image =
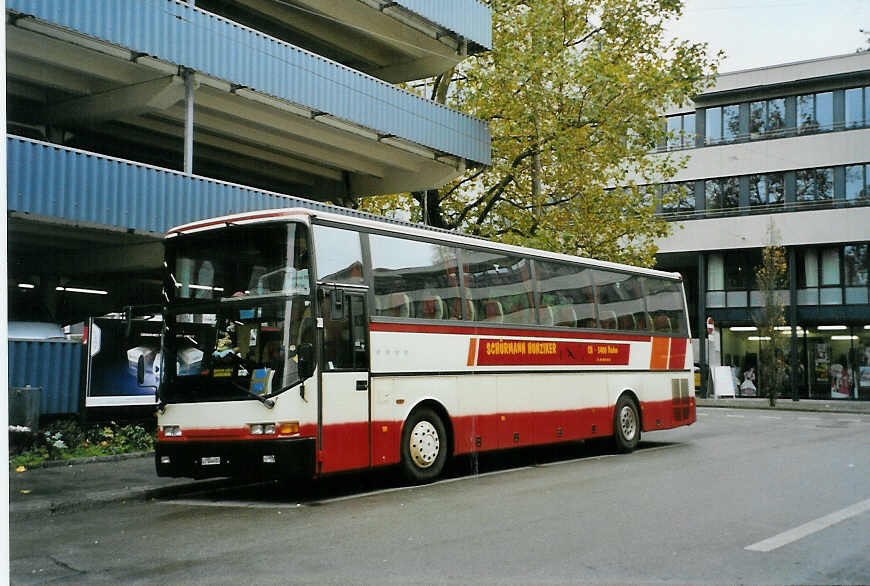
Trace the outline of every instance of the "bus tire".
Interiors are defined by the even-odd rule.
[[[633,399],[627,394],[623,394],[617,401],[614,412],[614,430],[613,441],[616,451],[623,453],[630,453],[635,449],[640,439],[641,431],[641,422],[637,405]]]
[[[447,459],[448,441],[445,425],[438,414],[431,409],[424,407],[413,412],[406,421],[403,430],[401,444],[401,467],[406,478],[413,483],[419,484],[433,481],[440,475],[444,468]]]

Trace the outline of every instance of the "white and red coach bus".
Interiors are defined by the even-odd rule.
[[[511,246],[406,224],[386,222],[362,214],[346,215],[303,209],[283,209],[235,215],[179,226],[167,235],[163,346],[156,465],[160,476],[311,476],[398,464],[413,482],[436,479],[451,455],[612,436],[618,450],[634,450],[642,432],[693,424],[695,413],[691,349],[684,292],[680,275]]]

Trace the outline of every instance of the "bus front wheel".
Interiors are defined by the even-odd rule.
[[[622,395],[617,402],[614,413],[614,434],[613,438],[615,447],[618,452],[625,453],[632,452],[636,447],[639,441],[641,432],[640,417],[636,403],[627,395]]]
[[[422,408],[412,413],[405,423],[402,434],[401,457],[401,464],[403,472],[407,479],[415,483],[422,483],[429,482],[437,478],[443,470],[446,462],[448,445],[446,429],[439,415],[434,411],[428,408]]]

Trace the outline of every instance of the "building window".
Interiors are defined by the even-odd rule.
[[[845,117],[844,122],[845,128],[859,128],[866,125],[867,114],[864,110],[865,104],[865,94],[870,93],[867,88],[854,88],[845,90]]]
[[[671,183],[662,185],[662,212],[666,213],[685,212],[691,212],[695,210],[695,186],[694,182],[686,182],[682,183]]]
[[[676,150],[695,146],[695,113],[670,116],[666,117],[666,123],[668,135],[667,146],[667,150]]]
[[[833,199],[833,168],[821,168],[815,169],[800,170],[796,172],[796,197],[797,201],[816,201],[829,200]]]
[[[798,96],[797,103],[797,115],[798,129],[800,133],[809,133],[830,130],[833,128],[833,92],[823,92]]]
[[[831,286],[840,285],[840,261],[838,248],[827,248],[822,250],[821,259],[821,282],[822,286]]]
[[[705,190],[707,210],[733,210],[739,207],[739,182],[737,177],[729,177],[727,178],[714,179],[705,181]]]
[[[706,108],[706,131],[705,144],[717,144],[721,142],[722,134],[722,123],[721,119],[722,111],[721,107]]]
[[[749,125],[750,139],[754,139],[779,135],[785,127],[785,98],[778,98],[765,101],[752,102],[750,106],[750,114]]]
[[[773,174],[751,175],[749,179],[749,200],[750,206],[769,206],[782,204],[784,200],[784,182],[782,173],[771,173]]]
[[[729,253],[725,255],[725,282],[727,290],[731,291],[736,290],[746,290],[749,280],[750,267],[747,262],[746,254],[741,253]]]
[[[845,167],[845,177],[846,181],[845,190],[845,198],[850,205],[857,205],[865,203],[870,199],[870,184],[867,183],[870,181],[870,165],[853,165]]]
[[[739,126],[739,105],[732,105],[710,108],[706,109],[706,144],[717,144],[725,142],[732,142],[738,139],[740,133]]]
[[[858,244],[848,245],[844,247],[844,257],[845,279],[847,286],[867,286],[870,282],[868,279],[868,270],[870,270],[870,255],[868,255],[870,245],[866,244]]]

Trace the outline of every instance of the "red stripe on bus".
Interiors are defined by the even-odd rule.
[[[456,455],[526,446],[541,445],[611,436],[613,432],[613,406],[557,411],[501,413],[452,417],[446,424],[453,431],[453,454]],[[340,424],[324,425],[322,429],[323,440],[319,457],[322,474],[396,464],[400,462],[402,421],[361,421]],[[677,411],[672,400],[643,403],[641,409],[642,431],[662,430],[692,424],[696,419],[694,398],[690,398],[689,405]],[[277,436],[251,436],[246,428],[194,429],[183,428],[183,437],[166,438],[160,432],[158,441],[167,442],[273,439]],[[312,423],[303,426],[300,436],[313,437],[316,428]]]
[[[469,346],[467,362],[467,366],[474,366],[477,356],[477,338],[471,338],[469,341]]]
[[[687,338],[673,338],[671,341],[670,350],[669,369],[680,369],[684,368],[687,343]]]
[[[595,339],[621,341],[629,341],[648,342],[652,339],[650,335],[616,334],[593,332],[569,332],[542,330],[505,329],[471,325],[439,325],[399,323],[371,322],[370,331],[391,332],[450,334],[480,335],[499,336],[586,339]]]

